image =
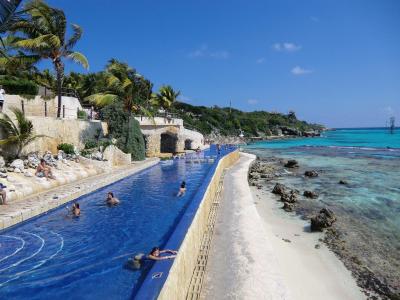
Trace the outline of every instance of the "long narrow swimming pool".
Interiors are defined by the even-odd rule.
[[[0,299],[129,299],[146,271],[146,268],[134,271],[126,266],[127,259],[135,253],[146,253],[154,246],[163,245],[186,207],[192,199],[211,167],[212,163],[187,163],[183,160],[164,161],[150,168],[78,199],[82,212],[79,218],[68,217],[66,207],[61,207],[35,219],[0,232]],[[108,191],[112,191],[121,201],[121,205],[111,208],[105,205],[105,196]],[[175,197],[182,179],[187,182],[187,192],[182,198]]]

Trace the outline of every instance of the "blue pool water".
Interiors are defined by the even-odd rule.
[[[306,210],[313,213],[322,207],[328,207],[334,210],[338,218],[337,226],[346,233],[346,243],[350,253],[354,253],[360,256],[363,263],[381,278],[385,279],[400,292],[400,129],[396,130],[394,134],[390,134],[388,129],[378,128],[366,128],[362,129],[339,129],[335,131],[324,132],[322,137],[283,140],[260,142],[246,146],[247,151],[254,153],[262,157],[277,157],[287,159],[296,159],[301,167],[297,170],[291,170],[292,173],[278,180],[301,191],[308,190],[316,191],[320,195],[318,200],[303,200],[300,205]],[[303,174],[305,170],[317,170],[320,175],[316,178],[310,179],[301,176],[293,176],[293,173]],[[339,180],[348,181],[348,185],[338,185]]]
[[[162,162],[146,170],[78,199],[81,206],[81,217],[74,219],[66,216],[67,211],[64,206],[34,220],[0,232],[0,299],[129,299],[145,273],[146,268],[139,271],[133,271],[125,266],[127,259],[136,253],[146,253],[154,246],[161,245],[165,243],[181,214],[193,197],[211,167],[210,163],[185,163],[185,159]],[[104,205],[105,193],[112,190],[121,201],[119,206],[111,208]],[[182,179],[187,182],[187,194],[180,198],[175,197]]]

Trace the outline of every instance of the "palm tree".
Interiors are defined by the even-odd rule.
[[[142,113],[152,119],[153,119],[151,112],[146,108],[147,101],[151,94],[151,83],[145,79],[126,63],[122,63],[115,59],[111,59],[106,67],[106,71],[104,73],[104,87],[102,92],[94,94],[85,98],[88,101],[98,107],[104,107],[118,101],[123,101],[125,111],[129,113],[127,123],[128,129],[125,142],[127,145],[130,138],[131,121],[134,113]]]
[[[11,109],[15,116],[17,123],[16,125],[11,118],[6,114],[2,114],[2,117],[0,119],[0,128],[2,128],[7,138],[0,140],[0,146],[5,145],[16,145],[17,149],[16,152],[16,157],[19,157],[24,147],[36,139],[40,137],[44,137],[44,135],[35,135],[33,132],[33,125],[30,120],[26,119],[22,111],[16,108]]]
[[[14,33],[19,33],[14,36],[14,41],[13,46],[24,51],[26,57],[33,59],[49,59],[53,64],[56,73],[58,104],[57,117],[61,117],[61,110],[62,102],[61,97],[64,74],[64,64],[63,59],[69,59],[81,65],[87,69],[89,66],[87,58],[81,53],[72,50],[81,37],[83,32],[80,26],[72,24],[73,35],[68,39],[66,38],[67,22],[66,17],[63,11],[49,6],[41,0],[32,0],[26,4],[24,8],[26,12],[24,17],[9,25],[8,30]]]
[[[163,108],[165,110],[171,108],[176,101],[178,96],[180,95],[180,91],[174,91],[172,87],[169,85],[165,85],[161,86],[158,93],[156,94],[152,94],[151,100],[151,104],[155,106]]]
[[[125,110],[130,113],[142,113],[151,116],[151,113],[147,110],[146,105],[147,98],[150,96],[151,92],[147,93],[140,90],[147,89],[142,85],[147,85],[147,88],[151,90],[151,84],[140,75],[132,68],[125,63],[120,62],[115,59],[111,59],[106,67],[104,74],[104,86],[102,91],[86,97],[85,99],[98,107],[104,107],[116,101],[123,101]]]

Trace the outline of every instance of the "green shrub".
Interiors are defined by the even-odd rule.
[[[99,142],[99,146],[102,146],[103,148],[104,149],[110,145],[112,145],[112,144],[111,140],[103,140]]]
[[[87,113],[83,110],[78,110],[77,116],[79,120],[80,119],[86,120],[88,118]]]
[[[143,136],[141,131],[139,122],[136,119],[132,118],[130,123],[131,123],[129,128],[128,125],[125,132],[125,136],[120,140],[119,144],[126,153],[131,153],[132,160],[136,161],[145,159],[145,145]]]
[[[64,143],[60,144],[57,147],[58,150],[62,150],[64,153],[69,154],[75,154],[74,147],[72,144]]]
[[[100,113],[101,119],[107,122],[110,135],[110,137],[115,138],[117,142],[116,146],[126,153],[130,153],[133,160],[145,160],[145,146],[143,136],[141,132],[139,122],[132,117],[128,125],[129,113],[125,111],[121,102],[115,102],[115,103],[108,105],[102,109]]]
[[[80,155],[85,157],[91,154],[91,152],[87,150],[83,149],[85,150],[81,150],[80,153]]]
[[[7,94],[18,95],[37,95],[38,93],[38,87],[34,82],[24,79],[1,79],[0,81],[0,85],[2,85]]]
[[[92,149],[98,147],[98,142],[94,140],[89,140],[85,142],[85,149]]]

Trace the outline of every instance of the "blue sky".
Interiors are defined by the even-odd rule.
[[[231,99],[233,107],[245,110],[263,110],[285,112],[295,110],[299,118],[333,127],[384,126],[389,116],[394,115],[400,124],[400,1],[394,0],[315,1],[285,0],[268,1],[258,0],[239,1],[235,0],[171,1],[86,0],[82,1],[52,0],[48,3],[65,10],[69,21],[81,25],[85,34],[76,47],[88,57],[91,71],[100,71],[111,57],[126,61],[158,86],[168,84],[181,91],[183,100],[191,104],[228,106]],[[84,71],[77,66],[74,70]]]

